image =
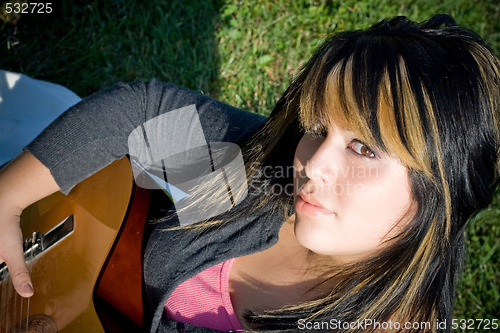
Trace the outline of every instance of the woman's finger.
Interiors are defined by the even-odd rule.
[[[30,297],[34,294],[31,278],[25,261],[22,243],[22,234],[20,229],[18,223],[13,223],[7,226],[3,226],[1,243],[0,252],[0,257],[5,264],[6,264],[13,283],[14,287],[19,294],[24,297]]]

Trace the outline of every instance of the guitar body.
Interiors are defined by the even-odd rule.
[[[96,333],[105,331],[94,305],[94,293],[96,285],[105,274],[102,271],[103,265],[109,266],[109,258],[116,246],[115,242],[120,232],[123,221],[130,211],[129,207],[133,186],[131,167],[127,158],[115,162],[76,186],[67,197],[58,192],[28,207],[21,216],[21,226],[26,240],[36,231],[45,234],[69,216],[73,215],[74,221],[73,230],[48,249],[28,261],[35,290],[34,296],[29,299],[23,299],[16,294],[9,277],[0,283],[0,332],[27,332]],[[140,281],[141,267],[135,274],[139,277],[139,285],[134,287],[140,291]],[[106,292],[111,288],[109,284],[100,288]],[[136,255],[140,264],[140,248]],[[115,282],[108,277],[108,282]],[[119,292],[127,293],[126,289]],[[135,304],[141,309],[141,304]],[[119,279],[124,279],[123,274]]]

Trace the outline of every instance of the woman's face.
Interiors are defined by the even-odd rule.
[[[294,159],[295,236],[301,245],[318,254],[333,256],[342,260],[347,260],[365,257],[379,249],[382,243],[398,233],[407,219],[412,200],[407,168],[394,159],[364,144],[353,133],[336,128],[332,128],[323,136],[306,133],[297,146]]]

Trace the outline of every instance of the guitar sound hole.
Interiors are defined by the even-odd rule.
[[[14,327],[9,330],[8,333],[20,333],[24,332],[33,333],[58,333],[56,324],[52,318],[46,315],[35,315],[30,317],[26,320],[22,321]]]

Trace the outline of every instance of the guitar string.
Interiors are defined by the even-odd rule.
[[[5,327],[5,332],[8,332],[8,328],[10,325],[10,321],[9,319],[10,315],[7,306],[9,302],[10,295],[11,293],[9,288],[5,291],[5,285],[9,286],[10,285],[8,280],[6,278],[2,283],[2,294],[3,296],[5,292],[5,299],[2,303],[2,307],[6,308],[5,309],[5,319],[4,323]]]
[[[13,312],[11,307],[7,308],[7,304],[11,304],[10,301],[11,297],[15,299],[15,291],[9,277],[8,277],[4,280],[3,284],[3,288],[6,287],[8,288],[7,297],[7,302],[5,305],[6,320],[5,327],[5,331],[8,332],[10,326],[14,324],[16,319],[11,317],[16,315],[14,310]],[[14,289],[14,294],[13,292]]]
[[[2,282],[2,285],[0,287],[0,293],[1,307],[3,308],[6,303],[6,302],[3,296],[4,292],[4,287]],[[4,317],[7,318],[7,311],[5,311],[6,316]],[[0,327],[2,326],[2,321],[1,323],[0,321]],[[6,319],[4,322],[6,323],[7,321]],[[7,327],[7,324],[4,326]]]
[[[7,289],[6,293],[7,297],[6,296],[5,311],[6,315],[4,316],[6,317],[5,324],[5,331],[8,332],[10,326],[12,326],[15,319],[12,319],[12,316],[16,314],[14,310],[13,312],[11,307],[8,308],[8,304],[11,304],[10,300],[14,294],[13,293],[13,289],[15,293],[15,291],[13,287],[13,285],[10,281],[10,276],[7,276],[2,285],[2,289]]]
[[[30,277],[31,277],[32,273],[33,260],[33,256],[36,239],[36,235],[34,232],[31,239],[31,250],[30,257],[28,265],[28,269]],[[28,297],[27,300],[27,306],[26,325],[26,332],[28,332],[29,328],[30,307],[30,303],[31,297]]]
[[[23,299],[21,296],[20,301],[20,316],[19,320],[20,318],[19,324],[20,322],[20,330],[22,329],[22,325],[23,309]]]
[[[0,293],[1,307],[5,309],[5,320],[4,320],[1,322],[0,321],[0,326],[3,325],[2,322],[4,323],[5,327],[5,332],[7,332],[8,322],[8,313],[7,309],[8,299],[8,290],[5,290],[4,285],[5,284],[4,282],[0,282],[1,284],[0,289]]]
[[[23,328],[23,309],[25,300],[24,297],[20,297],[20,308],[19,327],[19,332],[21,332]],[[26,332],[28,329],[29,311],[29,298],[28,301],[27,311],[26,320]]]
[[[11,282],[12,287],[14,290],[14,305],[13,309],[15,309],[13,314],[14,316],[13,321],[12,321],[14,324],[17,323],[17,307],[18,295],[14,288],[13,287],[13,283]],[[10,276],[9,278],[11,279]]]

